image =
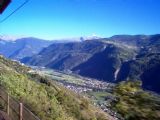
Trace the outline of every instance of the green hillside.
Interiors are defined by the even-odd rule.
[[[113,93],[116,97],[116,99],[112,104],[112,108],[113,106],[114,110],[121,114],[124,118],[126,120],[159,120],[160,118],[160,97],[157,95],[155,95],[152,93],[147,92],[142,90],[141,87],[141,82],[139,81],[128,81],[126,82],[122,82],[116,86],[113,92]]]
[[[77,95],[70,91],[45,78],[35,73],[29,68],[21,65],[17,62],[14,62],[6,59],[1,56],[0,57],[0,82],[3,87],[15,98],[22,101],[25,105],[41,119],[44,120],[106,120],[107,116],[102,112],[98,109],[94,107],[90,104],[88,100],[79,95]]]

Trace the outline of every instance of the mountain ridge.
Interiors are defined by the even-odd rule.
[[[133,80],[142,80],[145,85],[143,86],[145,89],[152,90],[158,92],[160,91],[157,87],[160,84],[157,81],[157,86],[152,80],[146,84],[147,79],[146,78],[146,70],[154,69],[159,70],[155,67],[159,65],[159,62],[154,62],[152,66],[147,69],[145,64],[150,64],[150,57],[145,57],[151,55],[153,60],[159,59],[160,43],[160,33],[155,35],[119,35],[113,36],[109,38],[104,38],[88,40],[83,40],[80,42],[72,42],[74,41],[66,42],[63,41],[59,42],[54,42],[49,44],[46,48],[39,50],[39,52],[34,52],[31,45],[31,49],[27,47],[24,41],[23,47],[15,50],[9,58],[21,60],[24,64],[46,67],[54,69],[61,70],[67,72],[71,72],[85,76],[105,81],[113,82],[117,83],[123,80],[128,80],[130,77]],[[149,74],[149,78],[155,78],[155,82],[160,78],[153,74]],[[32,52],[32,55],[27,55],[28,50]],[[30,43],[32,42],[26,39],[26,42]],[[0,46],[3,46],[4,43],[1,42]],[[148,83],[152,84],[150,87]],[[12,49],[16,49],[13,46]],[[146,59],[149,62],[145,62]],[[1,48],[0,52],[3,51]],[[151,70],[153,71],[149,73],[151,73],[155,70]],[[137,66],[142,66],[140,67]]]
[[[114,36],[110,38],[103,38],[95,40],[88,40],[81,42],[77,43],[73,42],[69,43],[65,43],[53,44],[48,47],[44,49],[38,54],[26,60],[22,59],[22,62],[31,65],[41,66],[59,70],[72,72],[80,75],[89,77],[94,78],[105,81],[113,82],[117,83],[117,82],[131,78],[134,80],[141,80],[145,83],[146,78],[142,77],[145,70],[143,63],[145,63],[145,55],[153,54],[153,60],[156,59],[156,55],[160,49],[159,44],[160,46],[160,35],[158,34],[156,35],[146,35],[148,36],[142,35],[125,35]],[[146,89],[155,91],[160,93],[160,90],[156,87],[159,83],[157,85],[153,83],[150,87],[145,84],[143,87]],[[154,63],[154,66],[156,66],[160,63]],[[141,66],[141,69],[135,66]],[[158,81],[159,77],[154,80]],[[135,67],[129,67],[130,65]],[[154,76],[150,74],[151,75],[154,79]],[[148,62],[145,64],[148,64],[149,60]],[[127,72],[128,69],[128,74]],[[122,71],[127,71],[125,72]]]

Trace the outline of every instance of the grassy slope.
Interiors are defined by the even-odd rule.
[[[35,74],[32,74],[27,72],[30,68],[25,67],[20,65],[16,62],[13,62],[2,57],[0,57],[0,81],[2,86],[6,88],[6,89],[11,95],[17,99],[21,100],[27,107],[43,120],[97,120],[105,120],[106,116],[100,111],[89,104],[88,100],[85,99],[80,96],[74,94],[73,92],[69,91],[62,87],[57,85],[51,81],[47,80],[47,79]]]

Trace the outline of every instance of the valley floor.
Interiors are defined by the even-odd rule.
[[[58,84],[63,86],[73,91],[78,94],[82,95],[87,98],[89,98],[93,105],[94,105],[97,107],[98,107],[111,116],[110,118],[114,120],[119,120],[124,119],[119,114],[111,109],[110,108],[110,103],[116,98],[111,94],[112,90],[115,85],[116,84],[101,81],[94,79],[88,78],[73,74],[65,73],[61,71],[54,70],[48,69],[41,67],[31,67],[35,70],[30,72],[35,72],[39,74],[50,78],[58,83]]]

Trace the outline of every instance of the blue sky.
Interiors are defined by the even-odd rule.
[[[54,39],[74,37],[96,35],[104,37],[107,37],[118,34],[156,34],[160,32],[160,0],[30,0],[26,5],[9,18],[9,19],[2,23],[0,23],[0,34],[3,35],[26,36],[30,36],[47,39]],[[12,2],[6,10],[1,16],[0,14],[0,21],[8,15],[21,4],[26,0],[12,0]]]

